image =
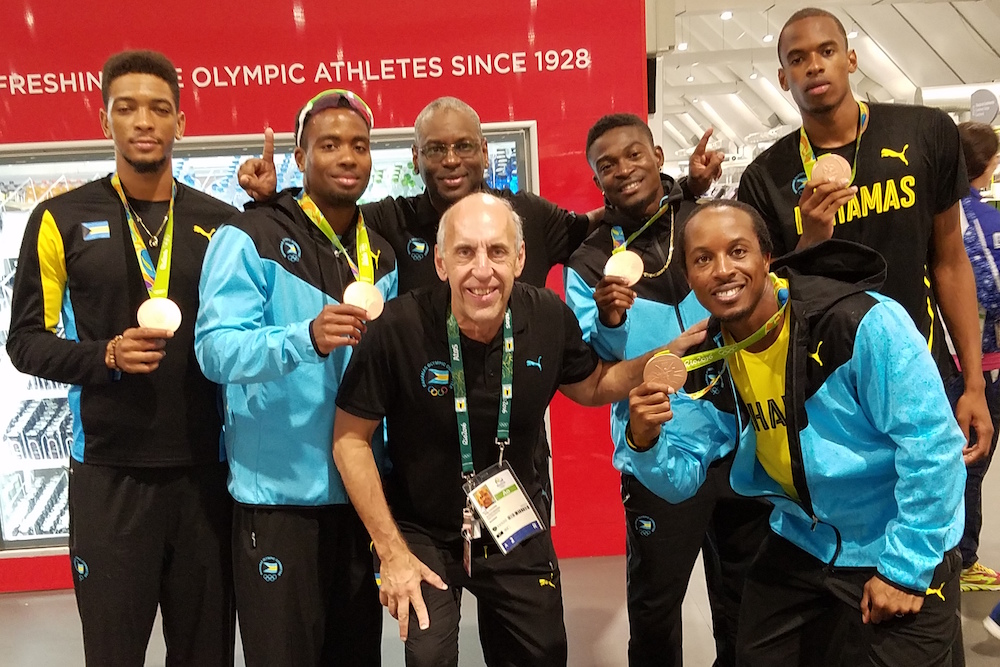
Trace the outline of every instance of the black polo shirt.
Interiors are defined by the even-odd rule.
[[[434,250],[438,225],[441,215],[432,204],[426,192],[418,196],[389,198],[361,206],[366,223],[389,242],[396,254],[398,273],[398,291],[400,295],[419,287],[433,286],[440,282],[434,267]],[[573,251],[585,240],[589,223],[588,215],[569,212],[532,193],[487,188],[483,190],[508,201],[523,220],[526,262],[519,280],[543,288],[548,272],[554,265],[566,263]]]
[[[449,361],[446,321],[450,287],[444,282],[432,288],[417,290],[388,302],[382,316],[371,324],[352,356],[338,392],[337,406],[355,416],[376,421],[386,417],[388,458],[393,462],[384,479],[385,494],[401,529],[422,532],[440,541],[459,540],[464,499],[460,452]],[[510,298],[514,333],[514,371],[509,444],[504,454],[527,493],[542,512],[541,488],[548,471],[537,469],[540,448],[545,448],[543,414],[559,386],[585,380],[599,364],[595,353],[584,343],[579,325],[571,310],[551,291],[516,283]],[[501,383],[502,329],[488,345],[462,337],[474,464],[477,472],[497,463],[499,451],[495,442]]]
[[[957,127],[948,115],[939,110],[919,106],[870,104],[869,125],[860,143],[854,184],[860,189],[856,197],[841,208],[835,221],[833,237],[861,243],[881,253],[887,262],[887,276],[881,292],[899,302],[905,308],[924,337],[929,339],[943,374],[947,377],[955,372],[936,314],[935,296],[931,288],[934,216],[947,210],[968,193],[968,180]],[[738,199],[756,208],[766,221],[774,244],[774,257],[794,250],[802,231],[798,201],[805,183],[805,175],[799,151],[799,130],[779,140],[747,166],[739,184]],[[829,152],[838,153],[850,163],[855,160],[855,142],[838,149],[815,149],[817,155]]]

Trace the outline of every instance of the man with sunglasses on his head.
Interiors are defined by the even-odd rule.
[[[371,170],[369,139],[373,118],[370,108],[354,93],[338,90],[321,93],[307,103],[298,114],[295,127],[295,157],[305,188],[284,190],[265,204],[253,205],[215,233],[206,256],[194,349],[207,377],[225,386],[225,436],[230,465],[229,489],[236,501],[233,540],[236,598],[247,665],[379,665],[382,622],[367,533],[353,508],[332,460],[333,402],[354,346],[366,332],[366,322],[379,315],[382,302],[396,296],[396,261],[391,246],[368,226],[356,203],[367,186]],[[374,440],[375,457],[381,462],[381,430]],[[358,302],[352,296],[356,291],[368,297]]]

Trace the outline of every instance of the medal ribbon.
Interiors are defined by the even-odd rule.
[[[780,306],[777,312],[754,333],[744,340],[720,347],[686,356],[681,359],[688,372],[696,370],[730,356],[748,347],[761,340],[777,327],[786,310],[788,302],[787,290],[778,284],[776,275],[771,272],[770,277],[773,283],[775,296]],[[699,399],[710,391],[721,380],[722,374],[719,374],[708,386],[688,396],[693,399]],[[653,358],[671,353],[667,350],[656,353]]]
[[[330,241],[334,247],[344,255],[356,280],[374,285],[374,270],[370,242],[361,211],[358,211],[358,221],[356,227],[356,244],[358,256],[357,265],[353,260],[322,212],[313,200],[303,190],[296,198],[297,202],[302,210],[313,223]]]
[[[855,151],[849,185],[853,183],[856,175],[857,162],[862,136],[867,128],[869,120],[869,107],[864,101],[858,101],[859,111],[858,129],[857,134]],[[803,126],[800,129],[800,139],[799,148],[800,156],[806,176],[807,180],[811,179],[812,170],[817,160]]]
[[[638,236],[663,216],[666,212],[670,211],[672,221],[672,209],[665,196],[660,203],[660,207],[654,215],[635,232],[625,239],[623,231],[620,226],[614,226],[611,230],[613,245],[612,255],[626,250],[628,245],[632,243]]]
[[[147,292],[151,298],[158,297],[167,298],[172,259],[173,213],[176,194],[176,182],[172,181],[172,188],[164,234],[160,247],[157,265],[153,266],[148,250],[135,221],[135,214],[127,199],[121,183],[119,175],[115,172],[112,177],[111,182],[123,205],[133,245]]]
[[[451,371],[455,393],[455,411],[458,425],[463,475],[469,477],[475,473],[473,462],[471,439],[471,429],[468,414],[467,395],[459,328],[456,320],[449,306],[447,322],[448,338],[450,351]],[[502,387],[498,418],[496,442],[500,449],[502,461],[503,448],[509,443],[510,410],[512,399],[513,358],[514,344],[512,329],[512,314],[508,305],[504,318],[503,331],[502,372],[501,379]]]

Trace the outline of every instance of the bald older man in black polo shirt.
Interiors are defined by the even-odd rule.
[[[381,566],[381,599],[399,621],[409,667],[457,665],[461,590],[466,587],[477,597],[481,640],[487,664],[565,666],[567,654],[559,569],[548,531],[547,507],[541,498],[545,471],[537,469],[537,448],[545,446],[541,426],[545,409],[557,390],[583,405],[600,405],[624,398],[639,381],[648,356],[620,363],[602,362],[584,342],[574,314],[553,292],[514,282],[524,267],[525,252],[520,220],[508,203],[492,195],[475,192],[449,209],[441,220],[435,253],[436,273],[448,283],[415,291],[391,301],[355,350],[338,395],[333,454],[353,503],[369,531]],[[369,443],[384,416],[388,431],[388,455],[393,464],[382,485]],[[669,345],[675,353],[700,340],[704,333],[688,334]]]

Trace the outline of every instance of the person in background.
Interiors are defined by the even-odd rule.
[[[983,123],[963,122],[958,127],[971,187],[968,195],[961,200],[963,216],[963,240],[973,268],[980,308],[985,314],[982,340],[984,377],[987,400],[995,432],[1000,421],[1000,346],[998,339],[1000,323],[1000,211],[982,201],[980,191],[989,187],[1000,160],[998,136],[992,127]],[[966,518],[965,529],[960,545],[963,561],[961,585],[963,591],[1000,591],[1000,574],[978,561],[978,550],[983,518],[982,485],[995,448],[991,448],[984,459],[969,464],[965,498],[966,504]]]
[[[998,603],[984,620],[984,625],[987,631],[994,637],[1000,641],[1000,603]]]

